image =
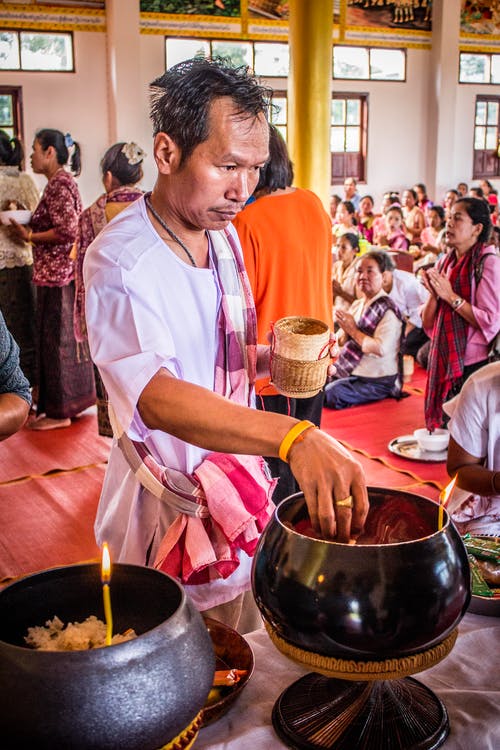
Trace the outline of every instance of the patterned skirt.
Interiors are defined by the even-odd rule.
[[[37,413],[56,419],[69,418],[73,417],[96,402],[93,368],[92,362],[79,360],[73,328],[74,282],[64,287],[37,287],[37,355],[39,379],[39,390],[37,408]]]
[[[0,307],[10,332],[16,341],[20,349],[20,363],[22,369],[31,386],[37,385],[37,378],[35,340],[36,321],[35,316],[35,288],[32,282],[32,265],[0,269]]]

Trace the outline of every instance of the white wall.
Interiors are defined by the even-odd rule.
[[[23,90],[25,146],[28,157],[34,133],[41,127],[54,127],[71,134],[81,144],[83,168],[78,180],[84,204],[89,205],[101,191],[99,163],[105,151],[114,141],[110,139],[109,101],[105,34],[96,32],[74,32],[76,73],[58,73],[0,72],[0,85],[21,85]],[[387,82],[335,81],[335,91],[369,93],[367,182],[359,187],[361,193],[372,193],[377,205],[386,189],[401,190],[418,182],[428,183],[428,117],[430,89],[432,84],[431,56],[429,50],[409,49],[407,55],[407,81],[400,83]],[[128,135],[122,121],[118,139],[136,138],[148,155],[144,164],[145,175],[142,186],[148,189],[153,186],[155,177],[149,107],[148,84],[164,71],[164,37],[154,35],[139,35],[139,90],[129,92],[140,111],[140,119],[134,123],[134,134]],[[457,103],[454,124],[455,130],[456,156],[447,187],[452,187],[463,180],[471,184],[474,110],[475,96],[479,90],[474,86],[457,84]],[[497,87],[481,86],[481,92],[498,94]],[[433,185],[428,184],[430,197],[440,201],[443,195],[433,195]],[[277,89],[286,89],[286,80],[273,83]],[[334,185],[332,191],[343,195],[342,185]],[[37,184],[43,189],[45,179],[36,175]]]
[[[78,181],[85,206],[94,200],[100,189],[99,160],[108,146],[108,112],[106,78],[105,33],[74,32],[75,48],[75,73],[11,72],[0,72],[0,85],[22,86],[26,161],[27,171],[31,172],[29,161],[32,141],[37,130],[47,127],[71,133],[74,140],[79,142],[82,150],[82,173]],[[46,179],[36,174],[35,179],[41,190],[46,183]]]

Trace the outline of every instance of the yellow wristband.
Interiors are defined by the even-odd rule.
[[[27,243],[30,244],[32,243],[33,230],[31,228],[28,232]]]
[[[305,431],[311,428],[317,428],[317,425],[307,420],[303,420],[295,424],[287,433],[280,444],[279,451],[279,457],[285,462],[287,462],[289,452],[292,446]]]

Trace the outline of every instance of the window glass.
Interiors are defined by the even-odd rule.
[[[497,134],[497,127],[487,127],[486,130],[486,150],[496,150],[498,145]]]
[[[265,43],[255,42],[254,45],[255,66],[254,70],[257,75],[269,77],[287,77],[289,73],[289,49],[288,44],[274,43]]]
[[[348,125],[359,125],[361,116],[361,103],[359,99],[354,100],[347,100],[347,114],[346,121]]]
[[[0,95],[0,125],[1,129],[5,130],[7,125],[8,126],[13,124],[12,96],[8,95]]]
[[[333,51],[333,78],[361,79],[369,79],[369,57],[367,49],[360,47],[352,47],[334,46]]]
[[[169,68],[176,64],[194,57],[208,57],[210,53],[209,42],[201,39],[189,39],[167,38],[166,43],[166,66]]]
[[[17,33],[13,33],[2,31],[0,34],[0,69],[20,69],[19,48],[19,38]]]
[[[69,71],[73,70],[73,62],[72,39],[70,34],[63,34],[31,32],[20,32],[21,48],[21,67],[26,70],[38,70]]]
[[[272,96],[272,105],[270,115],[270,119],[273,124],[280,125],[286,125],[287,121],[287,101],[286,97],[276,97]]]
[[[253,52],[251,43],[241,42],[221,41],[212,41],[212,54],[215,56],[220,56],[229,59],[234,67],[246,65],[253,67]]]
[[[493,54],[491,57],[491,83],[497,84],[500,83],[500,55]]]
[[[405,55],[402,50],[382,49],[374,48],[370,50],[370,78],[374,80],[405,80]]]
[[[476,116],[475,121],[477,125],[486,125],[487,109],[487,101],[478,101],[476,104]]]
[[[333,152],[343,152],[344,150],[345,129],[342,127],[331,127],[330,150]]]
[[[486,128],[482,127],[476,127],[474,137],[474,148],[477,150],[482,150],[485,148],[485,144]]]
[[[332,125],[345,124],[346,116],[345,112],[346,108],[346,104],[345,100],[334,99],[332,100],[331,121]]]
[[[496,126],[498,122],[498,115],[499,107],[498,102],[489,101],[487,104],[487,124],[492,125],[492,124]]]
[[[346,135],[345,150],[348,152],[358,152],[360,149],[360,129],[357,127],[346,127]]]
[[[489,56],[485,54],[460,53],[460,66],[459,81],[463,83],[489,83],[490,77],[490,64]]]

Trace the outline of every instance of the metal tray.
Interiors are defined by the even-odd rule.
[[[389,451],[403,458],[414,461],[429,462],[445,462],[447,458],[447,449],[437,452],[421,450],[416,439],[413,435],[403,435],[392,440],[388,445]]]

